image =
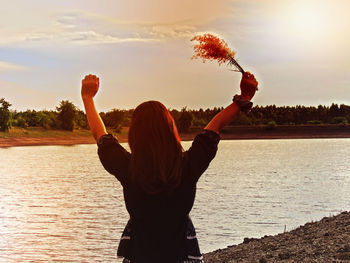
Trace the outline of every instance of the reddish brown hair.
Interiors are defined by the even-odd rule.
[[[130,169],[132,181],[138,184],[146,193],[153,194],[170,191],[180,184],[181,180],[181,160],[183,151],[175,123],[167,108],[162,103],[155,101],[148,101],[141,104],[134,110],[128,136],[128,140],[131,151]]]

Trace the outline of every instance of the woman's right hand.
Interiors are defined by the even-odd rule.
[[[99,79],[97,76],[89,74],[90,75],[86,75],[84,79],[82,81],[81,95],[83,99],[87,99],[92,98],[95,96],[98,91],[99,87]]]
[[[249,72],[245,72],[242,76],[241,82],[240,85],[242,99],[243,98],[247,100],[251,100],[255,94],[256,91],[258,86],[258,82],[255,78],[254,75]]]

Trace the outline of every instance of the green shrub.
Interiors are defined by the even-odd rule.
[[[274,121],[269,121],[267,124],[266,129],[271,130],[275,129],[277,127],[277,123]]]
[[[307,121],[307,124],[317,125],[322,124],[324,123],[320,120],[309,120],[311,121]]]
[[[349,124],[347,118],[343,117],[334,117],[331,122],[333,124],[337,124],[343,126],[345,126]]]
[[[29,126],[26,120],[21,116],[17,117],[19,118],[13,120],[13,126],[17,126],[23,128],[27,128]]]

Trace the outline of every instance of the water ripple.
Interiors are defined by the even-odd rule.
[[[206,252],[242,242],[244,237],[257,237],[283,232],[285,227],[289,230],[308,221],[315,220],[350,208],[350,165],[348,161],[350,154],[350,139],[320,140],[275,140],[221,141],[217,156],[199,182],[196,202],[191,215],[197,230],[197,234],[202,251]],[[81,145],[70,147],[53,146],[33,147],[21,147],[0,149],[0,243],[0,262],[10,263],[16,262],[122,262],[115,256],[120,236],[128,217],[123,201],[122,188],[115,178],[104,171],[96,156],[96,145]],[[183,147],[188,148],[191,143],[185,142]]]

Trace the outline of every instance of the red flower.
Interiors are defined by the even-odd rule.
[[[209,34],[205,34],[201,36],[198,35],[192,38],[191,41],[197,41],[200,43],[194,46],[195,53],[192,57],[191,59],[202,58],[203,63],[207,60],[217,60],[220,66],[223,63],[230,62],[234,58],[235,52],[230,49],[225,41],[213,35]]]

